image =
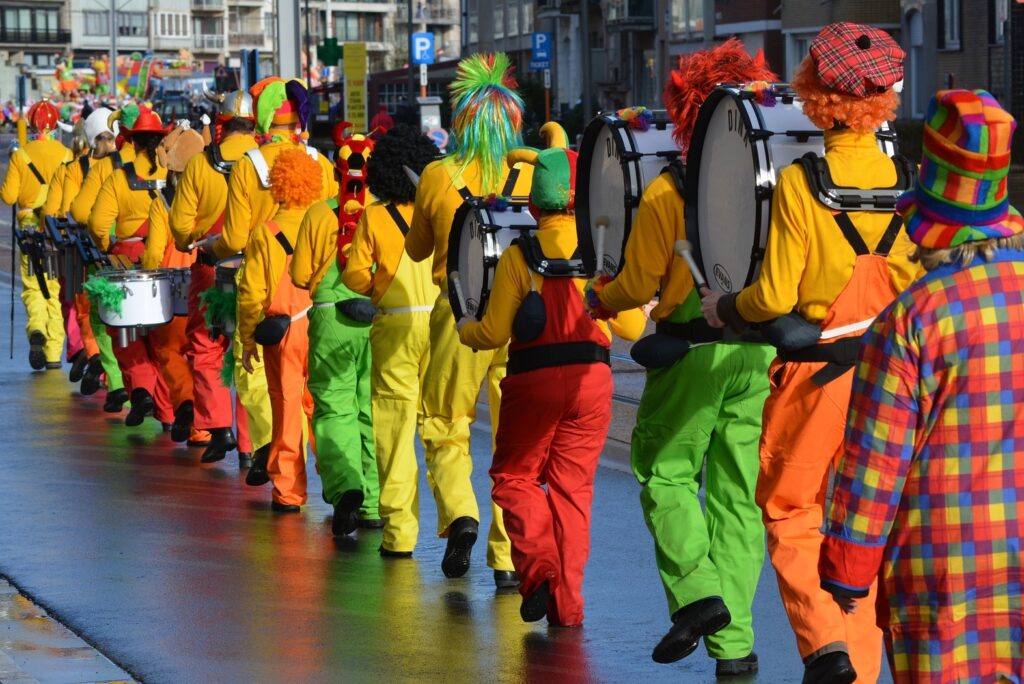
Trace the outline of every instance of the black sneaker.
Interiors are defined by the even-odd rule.
[[[659,663],[672,663],[688,656],[696,649],[701,638],[718,632],[730,623],[731,616],[721,597],[710,597],[693,602],[678,610],[673,617],[673,625],[652,652],[652,659]]]
[[[128,427],[135,427],[141,425],[146,417],[154,415],[155,409],[155,403],[150,393],[146,390],[142,388],[136,388],[131,393],[130,402],[131,406],[128,413],[125,418],[125,425]]]
[[[462,577],[469,569],[471,553],[478,536],[479,525],[478,521],[465,515],[453,521],[449,528],[449,533],[442,563],[442,570],[446,577],[453,578]]]
[[[332,532],[334,536],[346,536],[355,531],[358,525],[358,511],[364,500],[364,493],[360,490],[348,490],[342,494],[338,502],[334,506],[334,514],[332,522]]]
[[[126,389],[122,388],[112,391],[108,391],[105,402],[103,406],[103,411],[109,413],[120,413],[125,403],[129,402],[129,395]]]
[[[260,486],[264,485],[270,481],[269,475],[267,469],[270,448],[270,444],[268,444],[255,451],[252,463],[246,475],[245,481],[248,486]]]
[[[805,672],[801,684],[850,684],[857,679],[857,674],[847,653],[839,651],[827,653],[816,658],[805,665]]]
[[[69,381],[73,383],[77,383],[81,381],[89,362],[89,358],[84,349],[76,353],[71,360],[71,367],[69,373]]]
[[[520,611],[521,617],[524,622],[536,622],[543,618],[547,613],[550,590],[549,580],[545,580],[535,591],[528,596],[523,597]]]
[[[97,354],[89,359],[81,380],[80,393],[84,396],[89,396],[96,393],[100,387],[100,379],[104,372],[100,356]]]
[[[46,339],[43,333],[39,331],[33,331],[29,337],[30,350],[29,353],[29,361],[30,365],[33,370],[43,370],[46,366],[46,360],[43,348],[46,342]]]
[[[182,402],[175,412],[174,420],[171,429],[171,440],[178,443],[186,442],[191,434],[191,429],[194,418],[194,412],[193,403],[190,399]]]
[[[721,678],[757,674],[759,667],[757,653],[752,652],[745,657],[737,659],[718,659],[716,666],[716,677]]]

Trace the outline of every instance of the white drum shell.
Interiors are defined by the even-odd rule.
[[[168,323],[173,319],[172,284],[170,276],[165,271],[108,271],[96,274],[121,287],[125,294],[120,315],[106,306],[98,305],[98,315],[101,321],[110,327],[157,327]]]

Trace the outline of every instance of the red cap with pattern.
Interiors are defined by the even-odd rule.
[[[863,97],[885,91],[904,78],[903,60],[906,54],[888,33],[874,27],[846,22],[827,25],[810,44],[810,55],[816,64],[822,84],[828,88],[851,95]]]
[[[56,129],[60,117],[58,108],[46,98],[30,106],[26,114],[28,124],[35,130],[44,133]]]

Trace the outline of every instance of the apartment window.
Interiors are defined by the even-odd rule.
[[[704,26],[703,0],[671,0],[672,33],[694,38],[703,36]]]
[[[160,13],[158,17],[159,19],[159,35],[167,37],[188,37],[188,31],[187,16],[180,13]]]
[[[84,34],[87,36],[110,36],[110,14],[106,12],[83,11],[84,25]]]
[[[148,36],[148,14],[140,12],[119,12],[117,17],[118,29],[118,35],[126,37],[139,36]]]
[[[1004,44],[1006,23],[1008,18],[1009,4],[1008,0],[991,0],[991,6],[990,15],[991,19],[990,30],[990,42],[993,44]]]
[[[961,9],[960,0],[940,0],[938,7],[939,11],[940,47],[947,50],[959,50],[961,45]]]
[[[533,3],[527,3],[521,6],[523,11],[522,32],[524,34],[531,33],[533,29],[533,25],[534,7]]]
[[[508,36],[519,36],[519,7],[514,3],[508,7],[507,15],[508,25]]]
[[[505,24],[504,20],[505,16],[505,9],[503,5],[494,6],[493,14],[494,22],[494,37],[497,39],[503,38],[505,34]]]

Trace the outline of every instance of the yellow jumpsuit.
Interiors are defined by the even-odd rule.
[[[417,425],[422,428],[422,399],[425,375],[430,355],[430,313],[439,293],[439,287],[432,282],[430,265],[425,261],[416,264],[404,252],[405,237],[383,203],[377,202],[367,206],[359,221],[342,278],[351,290],[368,295],[381,311],[373,321],[370,336],[372,353],[371,388],[374,435],[380,481],[380,514],[385,523],[382,546],[386,551],[409,552],[414,551],[419,529],[418,472],[414,441]],[[396,207],[408,225],[412,218],[413,203]]]
[[[114,169],[112,155],[93,161],[77,195],[70,199],[70,214],[74,221],[83,225],[88,225],[89,217],[98,197],[101,188]],[[126,145],[117,151],[123,163],[135,162],[135,149],[130,145]]]
[[[240,156],[227,181],[227,186],[224,225],[220,236],[213,245],[213,251],[219,259],[227,258],[244,250],[254,229],[272,217],[279,208],[268,188],[263,187],[252,161],[244,156]],[[241,366],[242,343],[237,325],[232,344],[235,351],[235,368],[234,377],[239,400],[246,409],[251,440],[254,447],[269,443],[272,431],[272,416],[263,361],[264,354],[260,353],[260,362],[254,362],[254,372],[249,374]],[[338,187],[333,166],[325,155],[319,154],[317,158],[322,170],[323,192],[320,199],[326,200],[337,195]],[[302,147],[296,143],[284,141],[264,144],[259,149],[269,168],[273,167],[274,160],[284,151]],[[243,275],[244,263],[237,276]]]
[[[460,343],[447,293],[446,264],[449,232],[455,213],[463,201],[455,181],[460,166],[450,158],[429,164],[421,175],[410,231],[406,239],[406,253],[417,263],[433,255],[432,272],[434,281],[441,289],[430,315],[430,342],[431,356],[424,380],[424,419],[421,435],[425,445],[425,457],[438,507],[440,536],[446,536],[451,523],[461,517],[479,518],[479,510],[471,482],[470,427],[476,416],[476,405],[481,384],[487,378],[493,437],[497,429],[500,400],[500,382],[504,378],[507,359],[507,346],[496,350],[476,352]],[[509,541],[502,524],[501,511],[492,503],[493,518],[488,541],[488,564],[496,570],[513,570]],[[472,195],[484,194],[479,163],[474,162],[464,170],[458,180]],[[532,165],[521,170],[512,192],[502,194],[527,196],[532,183]]]
[[[48,190],[61,166],[72,158],[71,152],[61,143],[51,139],[42,139],[30,142],[12,153],[7,174],[0,189],[0,197],[5,203],[18,206],[17,220],[22,230],[42,227],[43,213],[42,209],[47,199]],[[28,257],[22,254],[20,262],[22,289],[21,297],[27,312],[26,334],[30,336],[35,331],[41,332],[45,338],[43,349],[47,363],[60,363],[65,335],[60,299],[59,281],[55,278],[46,279],[50,299],[44,297],[36,277],[28,275]],[[29,167],[30,161],[47,183],[44,187]]]

